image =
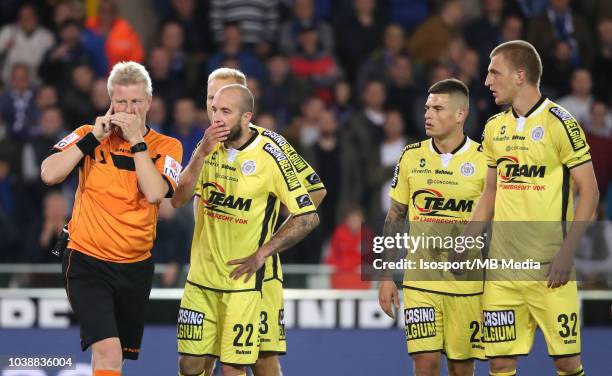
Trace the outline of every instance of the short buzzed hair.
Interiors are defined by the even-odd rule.
[[[497,55],[502,54],[504,57],[514,69],[520,69],[525,71],[526,77],[528,82],[538,87],[542,74],[542,64],[540,56],[534,46],[528,42],[521,40],[514,40],[503,43],[498,46],[490,53],[490,59]]]
[[[231,84],[222,87],[215,95],[217,95],[222,91],[226,90],[230,90],[237,91],[240,95],[240,105],[241,115],[248,112],[254,113],[254,97],[250,90],[244,85],[238,84]]]
[[[207,83],[210,84],[211,81],[215,79],[224,79],[222,80],[231,79],[237,82],[236,83],[246,87],[247,83],[246,76],[241,71],[231,68],[223,67],[215,70],[209,75]]]
[[[428,94],[448,94],[451,96],[458,97],[464,106],[465,108],[469,108],[469,90],[467,86],[460,80],[454,78],[450,78],[439,81],[433,84],[428,90]]]

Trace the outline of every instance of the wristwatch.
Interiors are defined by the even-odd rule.
[[[138,152],[145,151],[147,150],[147,144],[144,142],[139,142],[141,143],[134,144],[130,149],[131,153],[134,154]]]

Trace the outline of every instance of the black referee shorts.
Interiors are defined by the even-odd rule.
[[[145,311],[151,289],[154,266],[151,258],[140,262],[130,263],[118,263],[101,260],[72,249],[67,249],[64,255],[63,264],[64,283],[71,306],[80,326],[81,347],[84,352],[93,343],[107,338],[118,337],[121,343],[124,359],[138,360],[144,327]]]

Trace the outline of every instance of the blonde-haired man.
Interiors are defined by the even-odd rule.
[[[78,166],[79,180],[72,217],[68,227],[70,238],[63,260],[66,291],[74,312],[80,323],[82,350],[92,347],[93,376],[116,376],[121,374],[123,359],[138,359],[144,326],[145,310],[152,282],[153,266],[150,251],[154,242],[159,202],[166,197],[171,197],[177,186],[181,168],[182,146],[178,140],[158,133],[146,126],[146,116],[150,107],[152,95],[151,79],[143,66],[134,62],[120,62],[113,67],[108,80],[108,88],[111,104],[106,114],[95,119],[94,125],[83,125],[57,143],[53,149],[54,153],[42,162],[41,177],[46,184],[59,184]]]

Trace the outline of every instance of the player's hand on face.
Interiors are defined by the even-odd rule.
[[[109,136],[112,130],[111,125],[110,117],[112,112],[112,105],[111,105],[104,116],[100,116],[96,118],[92,132],[98,141],[101,141]]]
[[[573,254],[569,252],[562,249],[557,252],[551,263],[546,276],[547,276],[548,280],[547,286],[550,288],[557,288],[562,286],[566,284],[569,280],[571,273],[573,265]]]
[[[205,130],[201,145],[200,144],[199,152],[204,154],[204,156],[209,155],[215,147],[218,142],[224,142],[227,138],[230,132],[229,128],[218,123],[213,123]]]
[[[381,308],[389,317],[394,318],[394,311],[393,306],[397,309],[399,309],[399,303],[398,290],[396,285],[394,281],[381,281],[379,287],[379,304]]]
[[[141,119],[138,112],[133,113],[119,112],[110,116],[111,122],[114,125],[118,126],[122,132],[123,138],[132,144],[138,143],[143,141],[143,138],[141,128]]]
[[[237,265],[239,266],[230,273],[230,277],[237,281],[242,275],[246,274],[245,283],[248,282],[252,275],[255,274],[264,264],[266,258],[261,252],[257,251],[251,255],[245,258],[238,259],[232,260],[227,263],[229,265]]]

